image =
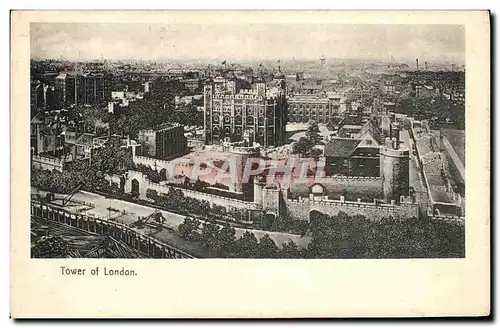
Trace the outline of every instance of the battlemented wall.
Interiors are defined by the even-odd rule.
[[[125,187],[125,192],[131,193],[133,184],[138,185],[139,197],[145,199],[147,190],[151,189],[156,191],[160,194],[167,194],[171,188],[181,189],[184,196],[206,201],[213,207],[215,205],[224,207],[228,209],[261,210],[278,215],[285,215],[296,220],[309,220],[309,212],[315,210],[333,216],[342,211],[351,216],[356,215],[361,215],[373,220],[379,220],[385,217],[392,217],[396,219],[401,219],[419,216],[418,205],[408,197],[401,197],[399,205],[393,201],[389,205],[378,201],[366,202],[360,197],[355,201],[348,201],[343,195],[335,199],[327,194],[314,195],[309,192],[309,186],[303,189],[305,197],[299,196],[295,198],[289,197],[292,193],[287,190],[266,187],[262,185],[255,185],[255,203],[183,188],[170,186],[164,183],[154,183],[148,180],[146,175],[136,171],[128,171],[128,177]],[[319,182],[323,182],[322,186],[329,186],[337,190],[349,190],[348,188],[358,189],[364,186],[381,194],[381,178],[330,177],[318,179]],[[109,180],[117,181],[117,178]]]
[[[240,209],[252,210],[259,209],[259,205],[252,202],[243,201],[236,199],[210,194],[176,186],[174,188],[182,190],[184,196],[194,198],[201,201],[204,200],[210,203],[211,208],[215,205],[228,208],[230,207]],[[144,175],[140,172],[134,171],[128,171],[128,180],[125,185],[125,193],[131,193],[132,189],[132,181],[135,180],[139,183],[139,197],[145,199],[147,190],[151,189],[156,191],[160,194],[161,193],[167,194],[172,187],[171,185],[154,183],[148,180],[146,175]]]
[[[404,219],[414,217],[418,217],[418,205],[410,202],[403,202],[399,205],[395,204],[382,204],[346,201],[342,199],[338,200],[333,200],[326,197],[315,197],[311,195],[309,198],[289,199],[286,200],[286,206],[288,214],[292,219],[299,220],[309,220],[310,212],[314,210],[332,216],[336,215],[341,211],[350,216],[359,215],[365,216],[367,219],[374,220],[391,217],[395,219]]]
[[[378,199],[383,197],[382,178],[378,177],[365,177],[343,176],[333,176],[329,177],[308,179],[306,182],[294,182],[290,184],[290,192],[296,195],[309,196],[312,186],[320,184],[324,189],[326,194],[331,198],[338,198],[343,195],[345,195],[347,199],[355,199],[360,198],[365,201],[371,201],[374,199]]]
[[[32,167],[34,168],[46,170],[54,170],[54,169],[61,172],[64,170],[65,166],[65,161],[60,159],[46,157],[35,155],[33,155],[31,161],[32,159]]]
[[[437,221],[441,221],[453,223],[460,225],[465,225],[465,217],[461,216],[449,216],[435,215],[432,215],[428,216],[429,219]]]

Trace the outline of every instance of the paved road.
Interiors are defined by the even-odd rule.
[[[100,195],[84,191],[80,191],[71,198],[79,201],[83,201],[94,204],[95,207],[84,212],[96,215],[104,219],[109,217],[110,211],[108,211],[108,207],[114,208],[127,213],[124,214],[111,212],[111,216],[117,222],[125,224],[129,224],[137,220],[137,216],[148,216],[157,209],[150,207],[112,198],[106,198]],[[282,243],[286,243],[290,239],[294,241],[299,247],[306,247],[310,240],[310,237],[302,237],[298,235],[276,232],[272,232],[239,228],[235,228],[237,237],[241,236],[244,232],[249,231],[253,233],[258,240],[267,233],[275,242],[280,247]],[[166,220],[163,224],[176,230],[179,225],[184,221],[185,216],[166,211],[161,211]],[[47,192],[38,190],[37,188],[31,187],[31,194],[39,193],[43,196]],[[61,194],[56,194],[56,198],[62,198],[67,195]]]
[[[465,168],[463,163],[460,159],[458,155],[450,143],[448,139],[444,136],[443,137],[443,141],[444,145],[458,170],[463,180],[465,181]]]

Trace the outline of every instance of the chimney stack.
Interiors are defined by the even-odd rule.
[[[396,125],[393,129],[396,140],[396,145],[395,149],[399,149],[400,141],[400,133],[398,125],[397,127]]]
[[[416,69],[418,72],[419,68],[418,57],[416,60]]]
[[[391,140],[393,140],[393,148],[395,149],[399,149],[400,139],[400,132],[399,125],[396,123],[392,123],[390,127],[391,127],[391,131],[390,136]]]
[[[426,60],[424,64],[425,66],[425,71],[429,70],[428,69],[427,63]]]

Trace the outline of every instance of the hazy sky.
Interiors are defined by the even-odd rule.
[[[464,61],[465,39],[463,26],[455,25],[315,25],[279,25],[275,24],[257,25],[229,25],[205,24],[193,25],[125,24],[121,23],[109,24],[81,23],[31,23],[31,58],[44,59],[92,60],[97,59],[142,59],[151,60],[178,59],[222,59],[233,60],[258,59],[316,59],[323,55],[327,58],[378,59],[389,60],[391,53],[397,61],[414,61],[417,57],[422,61],[449,61],[462,63]]]

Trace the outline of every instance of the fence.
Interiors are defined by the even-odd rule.
[[[35,218],[39,218],[68,225],[82,230],[104,235],[108,235],[116,239],[122,240],[128,245],[144,253],[153,258],[166,259],[164,258],[174,259],[195,258],[195,257],[175,247],[153,237],[142,234],[125,225],[119,223],[81,214],[71,213],[49,204],[43,204],[37,201],[31,200],[31,216]]]

